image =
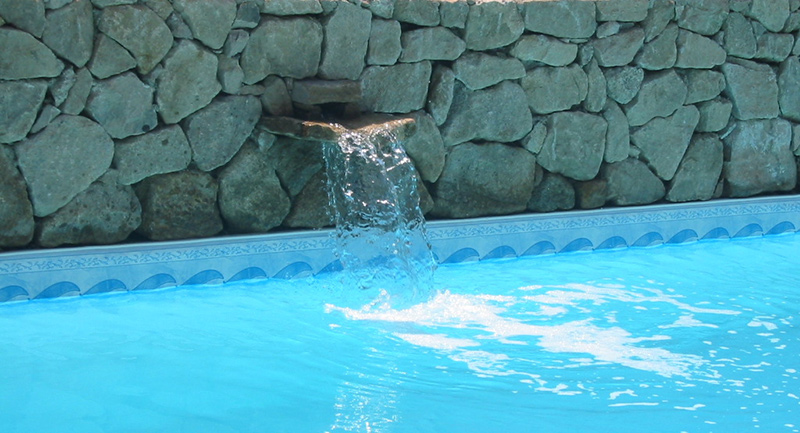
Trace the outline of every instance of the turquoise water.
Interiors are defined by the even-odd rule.
[[[579,253],[441,266],[436,274],[436,294],[429,300],[399,311],[376,304],[358,309],[352,305],[368,293],[342,289],[338,273],[301,281],[261,281],[212,287],[183,288],[0,305],[0,424],[3,432],[581,432],[799,432],[800,423],[800,234],[593,253]]]

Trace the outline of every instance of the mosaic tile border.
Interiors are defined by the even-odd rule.
[[[297,278],[337,269],[338,264],[333,253],[334,242],[331,230],[322,230],[169,242],[0,253],[0,302],[84,295],[120,291],[146,290],[179,285],[212,284],[246,279],[269,278]],[[517,256],[689,242],[700,239],[752,236],[798,231],[800,227],[800,195],[758,198],[543,214],[532,214],[464,220],[435,221],[428,224],[428,232],[435,256],[441,264]]]

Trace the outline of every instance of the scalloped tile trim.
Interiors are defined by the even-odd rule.
[[[0,253],[0,302],[152,289],[174,286],[223,283],[230,281],[264,278],[298,278],[341,269],[333,253],[334,241],[330,230],[168,242]],[[699,240],[796,232],[800,226],[800,195],[759,198],[544,214],[533,214],[449,221],[435,221],[428,224],[428,232],[435,256],[441,264],[531,255],[657,245],[665,243],[681,243]]]

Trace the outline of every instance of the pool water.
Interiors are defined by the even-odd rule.
[[[366,292],[343,289],[341,273],[293,281],[278,280],[0,304],[0,424],[3,432],[536,432],[800,432],[800,234],[775,236],[590,253],[575,253],[440,266],[431,298],[404,309],[385,307],[379,302],[356,308]]]

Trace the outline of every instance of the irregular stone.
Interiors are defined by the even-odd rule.
[[[584,182],[576,182],[574,186],[577,207],[581,209],[594,209],[602,207],[606,203],[608,194],[607,189],[607,180],[600,178],[599,178]]]
[[[20,142],[15,146],[19,167],[27,183],[35,216],[43,217],[51,214],[65,205],[109,169],[113,157],[114,145],[112,140],[101,126],[86,118],[77,116],[62,115],[54,120],[48,127],[38,134]]]
[[[800,125],[797,124],[793,126],[792,150],[793,152],[796,156],[800,156]]]
[[[273,167],[269,163],[264,151],[254,146],[244,146],[236,156],[219,174],[219,205],[221,214],[229,229],[235,232],[246,233],[262,233],[280,225],[290,210],[290,199],[282,187]]]
[[[626,104],[632,100],[638,93],[641,87],[644,77],[644,72],[642,68],[630,66],[624,66],[622,67],[612,68],[605,70],[605,76],[607,83],[607,93],[610,98],[621,104]]]
[[[260,99],[265,113],[274,116],[293,116],[293,107],[291,97],[283,80],[279,77],[271,76],[264,81],[265,90]]]
[[[456,84],[450,112],[447,120],[442,126],[442,136],[446,145],[452,145],[476,139],[504,142],[512,142],[520,139],[529,133],[533,125],[532,117],[527,102],[525,92],[520,86],[509,81],[505,81],[497,85],[483,90],[471,91],[458,83]],[[493,106],[491,110],[486,109]]]
[[[786,60],[791,53],[795,42],[794,37],[790,34],[765,32],[757,38],[757,49],[754,58],[777,63]]]
[[[790,15],[786,22],[782,31],[785,33],[797,32],[796,31],[800,30],[800,11],[793,11]]]
[[[191,161],[192,155],[188,140],[179,126],[173,125],[153,131],[143,135],[116,142],[113,161],[119,175],[118,182],[124,185],[134,184],[150,176],[178,171],[186,169]]]
[[[9,146],[0,145],[0,179],[4,179],[0,184],[0,207],[0,247],[19,247],[27,245],[32,239],[34,234],[34,221],[32,208],[24,180],[15,165],[13,152]]]
[[[424,61],[417,63],[407,63],[390,66],[375,66],[367,67],[361,77],[362,87],[362,99],[360,105],[363,110],[367,111],[387,113],[407,113],[421,109],[425,105],[432,68],[430,61]]]
[[[295,139],[285,136],[279,136],[273,146],[269,149],[268,160],[272,161],[282,185],[292,198],[301,193],[308,183],[325,165],[323,157],[322,147],[319,142]]]
[[[535,157],[524,149],[496,143],[477,144],[464,143],[452,149],[448,157],[443,171],[436,186],[437,196],[432,214],[439,217],[452,218],[463,218],[514,213],[525,210],[533,189],[535,180]]]
[[[684,104],[688,90],[686,85],[672,69],[650,75],[643,81],[640,91],[633,101],[625,106],[625,111],[631,126],[641,126],[656,117],[667,117]]]
[[[427,0],[396,0],[394,7],[392,18],[396,20],[422,26],[435,26],[439,24],[439,3]]]
[[[561,112],[548,116],[547,125],[548,132],[542,149],[537,156],[537,162],[545,169],[554,173],[559,173],[574,180],[589,180],[594,178],[597,174],[603,159],[607,129],[607,123],[602,117],[579,112]]]
[[[131,186],[117,184],[116,173],[112,170],[93,183],[88,188],[77,195],[66,205],[51,215],[37,222],[36,241],[39,246],[49,248],[65,245],[111,244],[125,240],[141,224],[141,206]]]
[[[723,46],[728,55],[736,57],[748,59],[753,57],[756,53],[757,47],[757,43],[752,26],[748,19],[739,13],[731,12],[727,18],[724,29]]]
[[[64,67],[63,63],[57,59],[50,49],[29,34],[12,28],[0,27],[0,45],[3,49],[0,53],[0,80],[15,80],[58,76],[62,71]]]
[[[778,87],[776,75],[770,66],[745,60],[738,60],[731,59],[721,67],[726,79],[726,93],[734,105],[733,115],[740,120],[745,120],[777,117],[780,113],[778,101]]]
[[[165,22],[169,28],[172,34],[175,39],[187,39],[191,40],[194,39],[194,34],[193,36],[192,31],[181,15],[177,13],[173,13],[167,18]]]
[[[168,124],[176,123],[192,113],[208,105],[222,88],[216,78],[218,67],[218,61],[216,56],[204,50],[194,43],[186,40],[179,42],[176,47],[165,59],[163,71],[157,80],[157,87],[156,100],[161,119]]]
[[[435,121],[436,125],[441,125],[446,121],[452,102],[454,93],[455,75],[451,69],[443,66],[436,66],[432,73],[426,108]]]
[[[604,156],[604,161],[608,163],[622,161],[628,157],[630,149],[630,129],[627,118],[621,108],[615,102],[609,102],[602,114],[608,125],[607,129]]]
[[[661,70],[670,68],[675,65],[677,58],[677,40],[679,32],[677,25],[671,24],[658,36],[644,45],[641,51],[636,57],[636,64],[646,70]]]
[[[356,80],[361,74],[365,65],[364,59],[367,53],[369,39],[372,14],[367,10],[347,2],[342,2],[337,8],[323,23],[324,34],[322,55],[319,70],[320,77],[328,79],[339,79]]]
[[[248,44],[250,35],[246,30],[236,29],[230,32],[223,47],[223,54],[228,57],[233,57],[242,52]]]
[[[69,90],[68,94],[62,105],[59,107],[63,114],[78,115],[84,110],[94,82],[91,73],[85,68],[79,70],[75,75],[75,81]]]
[[[205,171],[210,171],[227,163],[239,150],[246,139],[252,132],[261,115],[261,106],[257,98],[250,96],[224,96],[218,98],[206,107],[188,117],[183,125],[193,153],[193,160],[199,169]]]
[[[687,87],[687,94],[685,104],[692,104],[713,99],[717,97],[725,89],[726,83],[724,74],[716,71],[706,70],[689,70],[684,77]]]
[[[532,195],[527,204],[527,210],[535,212],[551,212],[559,210],[568,210],[574,208],[576,200],[575,191],[570,181],[566,178],[558,174],[549,173],[545,173],[542,180],[534,189]]]
[[[659,200],[665,196],[665,186],[658,177],[650,171],[645,163],[632,157],[622,161],[604,165],[601,176],[606,183],[607,198],[611,203],[621,206],[650,204]]]
[[[620,23],[616,21],[611,21],[607,22],[604,22],[597,27],[595,35],[595,38],[600,39],[606,38],[615,35],[619,33],[622,27]]]
[[[780,32],[790,15],[789,0],[752,0],[752,5],[747,12],[748,16],[757,20],[768,30],[774,32]]]
[[[421,179],[427,182],[434,183],[437,181],[443,169],[445,161],[445,147],[440,133],[433,118],[428,114],[423,111],[418,111],[413,114],[417,127],[417,132],[413,135],[405,140],[402,144],[408,155],[413,161],[416,169]]]
[[[465,28],[470,8],[469,3],[459,0],[442,0],[439,7],[440,19],[440,25],[450,28],[457,28],[461,29]]]
[[[631,141],[642,151],[641,155],[645,158],[652,169],[661,179],[668,181],[672,179],[682,158],[688,146],[695,129],[699,121],[699,110],[692,105],[679,108],[673,115],[665,118],[655,118],[631,134]]]
[[[547,125],[545,121],[536,121],[530,133],[524,138],[522,143],[524,148],[535,155],[539,153],[543,147],[547,134]]]
[[[675,7],[674,2],[666,1],[658,1],[653,3],[649,10],[646,19],[641,23],[645,32],[645,42],[649,42],[662,33],[675,16]]]
[[[723,144],[715,134],[701,134],[693,138],[682,160],[674,177],[670,183],[665,199],[672,202],[682,202],[698,200],[708,200],[712,198],[720,178],[723,165]]]
[[[138,0],[91,0],[92,4],[97,8],[106,8],[112,6],[132,4],[137,3]]]
[[[157,14],[161,19],[165,20],[172,14],[174,10],[172,6],[171,0],[143,0],[143,3]]]
[[[71,68],[65,68],[61,74],[50,83],[49,90],[54,102],[54,105],[59,106],[66,100],[72,87],[75,85],[77,78],[75,71]]]
[[[99,79],[105,79],[117,74],[124,72],[136,67],[137,63],[127,50],[114,40],[101,33],[97,37],[94,46],[94,53],[88,67],[92,74]]]
[[[169,51],[173,43],[172,33],[165,23],[155,12],[143,5],[120,5],[103,9],[96,21],[97,29],[116,41],[130,52],[137,61],[138,71],[143,74],[147,74],[155,68]]]
[[[544,114],[567,110],[580,103],[586,98],[588,90],[588,79],[585,72],[578,66],[574,64],[570,66],[561,68],[545,67],[535,68],[522,78],[520,83],[526,94],[528,102],[534,113]]]
[[[615,1],[596,2],[597,10],[597,20],[601,21],[640,22],[646,19],[648,14],[649,0],[613,0]]]
[[[622,66],[631,63],[636,55],[643,46],[644,38],[644,31],[638,27],[634,27],[631,29],[606,38],[593,40],[591,43],[594,49],[594,57],[600,66],[609,67]]]
[[[266,1],[259,1],[258,4],[262,14],[283,16],[284,15],[297,15],[318,14],[323,12],[322,6],[318,0],[304,0],[300,1],[296,0],[270,0]]]
[[[194,37],[205,45],[214,50],[222,48],[236,16],[237,12],[237,5],[235,0],[216,0],[212,2],[193,0],[173,0],[173,6],[190,28]]]
[[[676,10],[677,22],[680,27],[703,35],[713,35],[719,31],[726,19],[729,11],[729,0],[678,0]]]
[[[540,62],[550,66],[565,66],[570,64],[575,61],[578,53],[578,45],[564,42],[558,39],[543,35],[532,34],[534,35],[524,35],[518,39],[510,51],[511,55],[523,61],[531,61]]]
[[[245,1],[239,5],[232,26],[233,29],[239,29],[244,28],[249,29],[254,28],[260,23],[260,10],[256,2],[252,1]]]
[[[47,13],[47,26],[42,36],[42,41],[59,56],[66,59],[79,68],[84,66],[89,60],[92,54],[94,39],[94,23],[92,5],[87,1],[75,1],[64,7]]]
[[[361,5],[366,7],[375,16],[381,18],[387,19],[391,19],[394,13],[395,1],[397,0],[362,0]],[[326,2],[327,4],[332,2]],[[322,7],[325,9],[325,6]]]
[[[566,1],[551,2],[547,1],[543,2],[536,1],[523,3],[521,7],[524,15],[525,28],[536,33],[541,33],[564,38],[589,38],[594,34],[596,27],[596,15],[594,2],[589,2],[577,0],[564,0]]]
[[[713,100],[700,103],[697,106],[700,115],[698,124],[696,128],[696,132],[715,132],[720,131],[728,125],[733,107],[732,103],[726,99],[718,98]]]
[[[401,39],[403,49],[399,59],[400,62],[411,63],[426,60],[455,60],[466,50],[466,43],[458,37],[451,31],[443,27],[429,27],[403,32]]]
[[[800,60],[796,57],[791,57],[781,64],[778,77],[779,95],[779,103],[781,112],[783,117],[797,122],[800,122],[800,92]]]
[[[479,90],[496,84],[502,81],[518,79],[524,77],[526,73],[525,68],[521,62],[515,58],[508,58],[490,55],[479,52],[468,52],[456,60],[453,65],[453,72],[456,78],[460,80],[469,90]]]
[[[318,80],[302,80],[294,82],[291,97],[294,102],[310,105],[314,105],[330,103],[339,103],[356,102],[360,100],[361,96],[361,87],[358,82],[342,80],[338,81]]]
[[[478,2],[470,5],[464,31],[464,37],[468,49],[478,51],[496,49],[510,44],[517,40],[524,31],[524,23],[515,2]]]
[[[139,135],[152,129],[157,125],[157,118],[153,102],[153,89],[141,82],[134,73],[129,72],[106,80],[95,82],[86,105],[86,109],[89,116],[100,124],[112,138],[120,139],[135,135]]]
[[[0,143],[12,143],[25,138],[35,121],[38,112],[47,91],[47,84],[39,79],[30,81],[0,81]]]
[[[57,9],[62,7],[66,5],[72,1],[73,0],[44,0],[44,4],[46,9]]]
[[[37,38],[41,38],[46,26],[45,9],[45,3],[41,0],[0,0],[0,15],[5,21],[26,32],[31,34]]]
[[[677,58],[675,66],[679,68],[710,69],[725,62],[727,55],[724,49],[713,40],[689,31],[680,30],[677,40]]]
[[[789,191],[795,187],[797,178],[797,169],[794,156],[791,151],[791,123],[782,119],[772,119],[770,120],[754,120],[738,122],[736,128],[723,140],[726,156],[723,171],[725,182],[726,195],[732,197],[746,197],[764,192],[781,191]]]
[[[37,133],[43,129],[51,123],[55,118],[61,114],[61,111],[57,108],[53,106],[48,104],[48,105],[43,106],[39,116],[31,128],[30,133],[33,134]]]
[[[319,169],[314,176],[310,178],[301,191],[293,198],[290,211],[283,223],[284,227],[297,228],[311,228],[315,229],[333,226],[334,222],[332,217],[333,213],[330,207],[327,188],[327,177],[324,169]]]
[[[584,109],[589,112],[596,113],[602,111],[606,104],[607,98],[607,84],[605,78],[596,61],[594,59],[584,68],[588,81],[588,89],[586,98],[583,102]]]
[[[264,18],[257,28],[251,33],[249,41],[240,58],[240,63],[245,73],[245,84],[252,84],[262,80],[269,75],[277,75],[288,78],[304,78],[313,76],[317,74],[322,51],[323,32],[322,27],[317,21],[309,18]]]
[[[367,64],[372,65],[394,65],[402,52],[401,37],[401,26],[399,22],[394,20],[387,20],[375,19],[372,21],[369,39],[367,57]]]
[[[152,240],[170,240],[213,236],[221,231],[223,226],[217,205],[218,187],[216,180],[207,173],[189,170],[149,177],[136,186],[135,190],[142,207],[142,222],[136,232]]]
[[[244,78],[244,73],[237,59],[223,56],[218,56],[218,65],[217,78],[221,86],[222,91],[229,94],[238,94],[241,90]]]

